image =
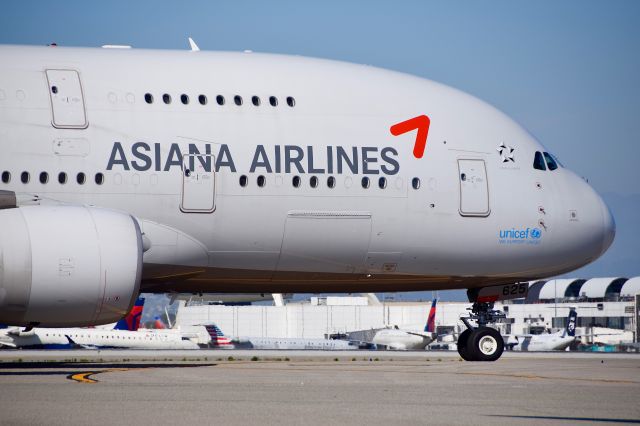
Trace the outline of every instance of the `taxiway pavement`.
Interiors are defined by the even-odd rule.
[[[463,362],[452,352],[382,352],[234,351],[199,351],[0,351],[0,423],[5,424],[186,424],[191,423],[234,424],[534,424],[640,423],[640,356],[635,354],[527,353],[509,353],[495,363]]]

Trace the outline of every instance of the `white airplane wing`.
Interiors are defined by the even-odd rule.
[[[410,335],[413,335],[421,337],[433,339],[434,337],[433,333],[422,332],[418,332],[406,331],[404,332]]]

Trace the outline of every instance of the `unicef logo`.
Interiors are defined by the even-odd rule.
[[[543,238],[542,230],[539,228],[530,228],[522,228],[500,229],[498,235],[500,244],[518,244],[539,245]]]

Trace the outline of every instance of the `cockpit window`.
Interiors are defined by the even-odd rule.
[[[533,165],[534,169],[541,170],[546,170],[546,168],[543,156],[541,152],[537,151],[535,154]]]
[[[547,163],[548,169],[552,171],[557,169],[558,167],[558,165],[553,157],[549,153],[545,152],[543,153]]]
[[[564,166],[561,161],[560,161],[556,155],[549,153],[547,154],[552,157],[552,159],[556,162],[559,167],[564,168]]]

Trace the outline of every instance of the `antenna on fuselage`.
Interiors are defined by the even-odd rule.
[[[197,45],[194,40],[190,37],[188,37],[188,40],[190,45],[191,51],[200,51],[199,47]]]

